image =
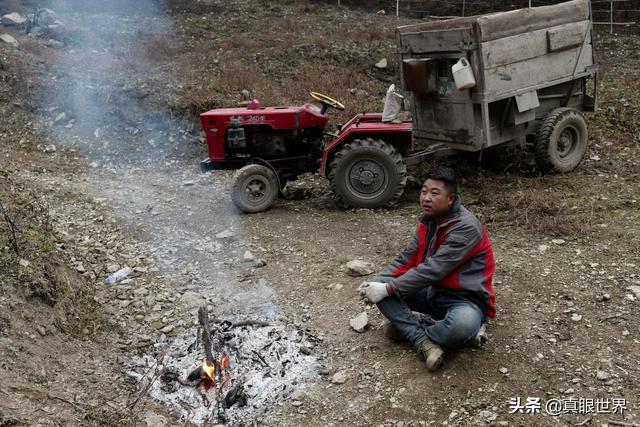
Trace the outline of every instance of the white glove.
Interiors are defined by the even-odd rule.
[[[389,296],[387,289],[387,284],[379,282],[363,282],[357,289],[357,290],[361,297],[373,304],[377,303],[383,299]]]

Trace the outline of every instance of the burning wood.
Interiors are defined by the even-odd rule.
[[[308,333],[291,326],[256,319],[235,321],[210,318],[206,308],[202,307],[198,312],[198,331],[182,335],[156,346],[150,353],[140,356],[139,363],[130,374],[148,386],[140,388],[144,394],[164,403],[174,411],[177,419],[187,419],[198,425],[246,421],[253,419],[257,411],[261,411],[288,396],[296,385],[308,379],[318,377],[318,361],[309,353],[314,346],[313,339]]]
[[[221,384],[223,380],[222,375],[222,370],[230,363],[226,356],[221,357],[219,362],[214,356],[213,352],[208,314],[207,308],[203,306],[198,309],[198,320],[201,327],[200,332],[201,341],[203,345],[205,355],[205,359],[202,364],[195,369],[187,376],[187,380],[193,382],[199,380],[203,380],[208,379],[215,383]]]

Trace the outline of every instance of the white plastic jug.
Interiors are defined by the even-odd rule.
[[[470,64],[466,58],[460,58],[459,61],[452,66],[452,71],[456,86],[460,90],[468,89],[473,87],[477,84]]]

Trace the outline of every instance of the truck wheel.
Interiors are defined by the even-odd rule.
[[[330,165],[329,180],[333,191],[339,203],[347,207],[368,208],[373,208],[393,205],[403,193],[406,181],[406,166],[401,156],[393,146],[382,141],[369,138],[363,140],[357,139],[345,145],[335,156]]]
[[[534,145],[536,163],[543,172],[551,172],[562,173],[571,171],[579,164],[585,155],[588,143],[588,130],[586,122],[582,114],[577,110],[570,108],[559,108],[550,112],[543,120],[536,134],[535,147]]]
[[[243,212],[248,213],[254,213],[266,210],[271,207],[277,197],[279,190],[275,173],[269,168],[263,165],[255,164],[244,166],[244,167],[237,171],[233,179],[231,195],[232,200],[237,207]]]

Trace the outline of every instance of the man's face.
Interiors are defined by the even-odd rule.
[[[454,194],[449,193],[445,186],[444,182],[440,180],[427,179],[423,184],[419,200],[421,208],[428,218],[441,219],[445,217],[449,210],[455,199]]]

